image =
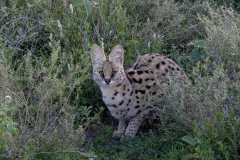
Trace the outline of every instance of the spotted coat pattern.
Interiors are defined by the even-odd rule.
[[[103,51],[98,45],[94,44],[92,48],[91,57],[92,62],[93,66],[93,77],[94,81],[98,84],[102,93],[102,98],[110,112],[112,116],[119,120],[118,130],[113,133],[113,138],[119,138],[124,135],[130,138],[134,138],[139,128],[149,112],[155,110],[155,105],[145,99],[150,95],[157,97],[161,92],[161,88],[169,84],[169,76],[174,73],[180,80],[184,82],[186,75],[182,69],[173,61],[159,54],[154,53],[145,55],[139,58],[135,64],[130,68],[124,70],[123,65],[124,51],[121,45],[115,46],[109,56],[106,56]]]

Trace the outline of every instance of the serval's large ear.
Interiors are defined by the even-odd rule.
[[[92,63],[99,63],[106,60],[106,57],[104,53],[103,54],[103,50],[98,46],[99,45],[93,44],[91,53],[91,57]]]
[[[111,52],[109,56],[109,60],[114,62],[117,63],[123,64],[124,56],[124,50],[122,46],[120,45],[116,45]]]

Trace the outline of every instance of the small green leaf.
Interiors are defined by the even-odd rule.
[[[190,144],[190,145],[194,145],[197,144],[196,140],[195,140],[190,136],[185,136],[181,138],[182,140]]]
[[[24,160],[28,160],[29,158],[30,157],[26,156],[22,159]]]
[[[110,13],[110,17],[115,14],[115,13],[117,9],[117,7]]]
[[[68,156],[64,157],[64,160],[70,160],[72,159]]]
[[[5,146],[6,144],[7,146],[7,138],[6,137],[2,137],[2,143],[4,148]]]
[[[88,158],[96,158],[96,155],[95,154],[91,152],[87,153],[83,153],[83,152],[80,154]]]
[[[16,108],[12,107],[11,107],[7,109],[7,112],[11,112],[16,110]]]
[[[188,154],[183,157],[182,160],[190,160],[195,158],[200,159],[200,156],[198,154],[194,153],[195,154]]]
[[[187,45],[192,45],[198,48],[205,48],[204,41],[203,39],[198,40],[200,39],[196,39],[192,41]]]
[[[6,113],[2,111],[0,111],[0,115],[2,115],[6,116]]]
[[[90,15],[92,11],[92,5],[89,1],[87,4],[86,2],[86,8],[88,15]]]
[[[78,0],[74,2],[73,5],[74,7],[83,5],[84,3],[84,1],[82,0]]]
[[[11,133],[17,135],[18,133],[18,129],[14,127],[13,126],[10,130]]]
[[[193,51],[189,53],[189,56],[192,58],[200,59],[201,58],[204,56],[204,52],[202,51],[193,50]]]

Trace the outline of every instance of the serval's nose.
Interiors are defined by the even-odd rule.
[[[109,84],[111,80],[112,79],[105,79],[103,80],[107,83],[105,84]]]

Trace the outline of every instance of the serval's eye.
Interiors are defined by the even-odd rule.
[[[99,74],[102,76],[100,77],[104,77],[104,75],[103,71],[99,71]]]
[[[112,77],[114,77],[116,75],[117,71],[113,71],[112,73]]]

